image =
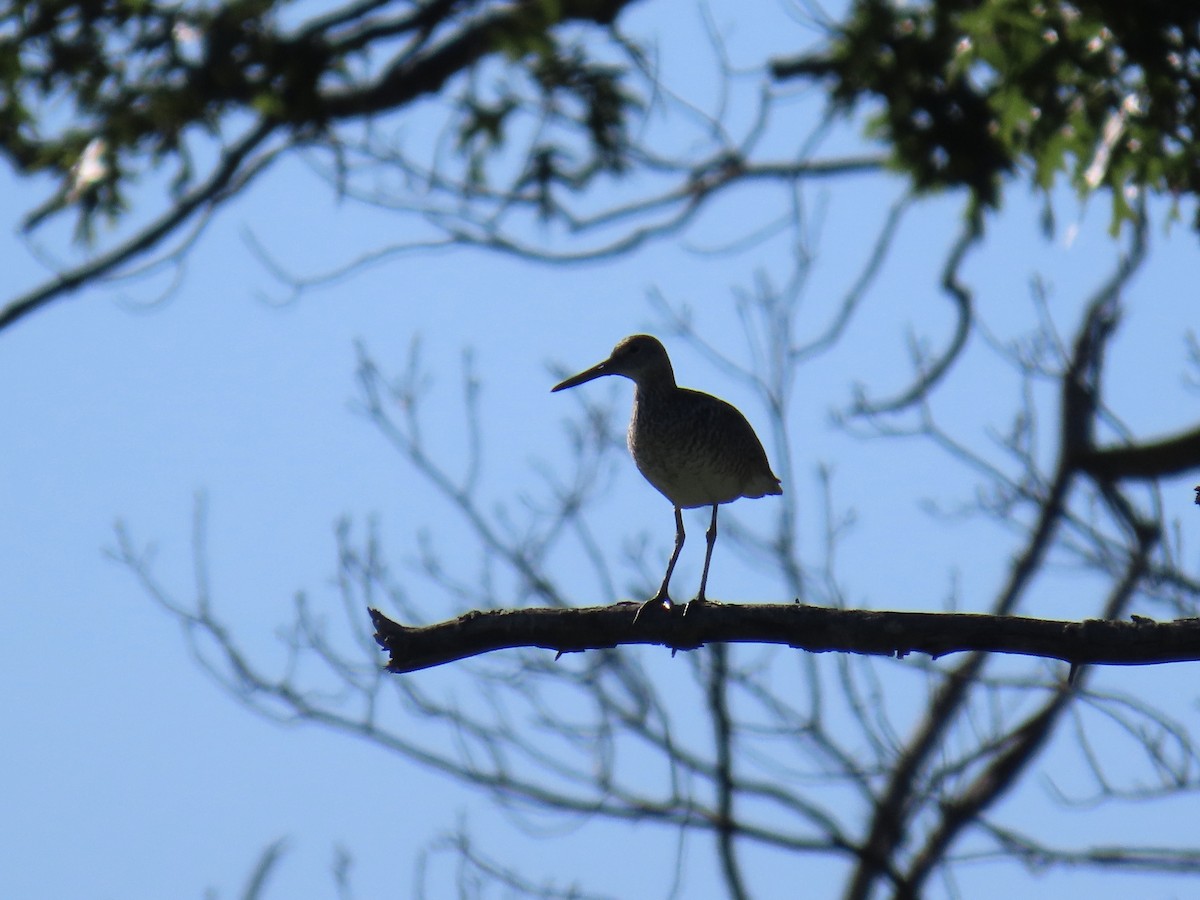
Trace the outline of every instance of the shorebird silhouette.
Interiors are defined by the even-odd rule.
[[[706,534],[707,546],[699,593],[684,609],[685,616],[693,603],[702,605],[717,529],[718,506],[742,497],[753,498],[782,494],[779,478],[774,475],[761,443],[743,414],[732,405],[709,394],[676,386],[671,360],[662,344],[653,336],[641,334],[628,337],[618,343],[608,359],[554,386],[553,393],[608,375],[621,375],[634,381],[636,386],[628,437],[629,450],[641,474],[674,505],[676,529],[675,546],[659,591],[638,609],[635,622],[645,609],[657,603],[670,609],[669,582],[685,540],[682,509],[712,506],[712,521]]]

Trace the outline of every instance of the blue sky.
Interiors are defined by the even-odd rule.
[[[314,728],[264,722],[221,691],[190,661],[178,629],[107,555],[119,519],[139,543],[156,545],[155,572],[183,597],[192,589],[191,520],[198,493],[206,497],[213,600],[256,658],[278,658],[277,633],[298,591],[333,616],[334,521],[377,516],[392,557],[410,560],[421,532],[453,554],[463,527],[353,408],[356,340],[395,372],[418,334],[431,375],[430,442],[452,468],[465,458],[458,361],[468,347],[484,384],[485,493],[517,510],[569,452],[562,424],[579,413],[580,397],[548,394],[558,368],[576,371],[602,359],[620,336],[663,327],[650,290],[693,308],[700,333],[737,359],[747,358],[729,296],[756,268],[787,269],[780,241],[737,259],[701,257],[687,250],[758,209],[753,195],[724,204],[686,233],[626,258],[582,267],[542,267],[475,251],[408,256],[287,304],[244,242],[245,228],[300,270],[320,269],[378,241],[396,220],[330,200],[303,166],[289,163],[224,212],[190,255],[184,281],[167,301],[139,309],[155,283],[89,291],[59,302],[0,335],[0,418],[6,425],[0,464],[0,649],[8,684],[0,696],[4,774],[0,781],[0,895],[18,897],[153,898],[235,894],[265,845],[286,836],[290,847],[268,897],[335,896],[329,869],[337,847],[351,850],[356,897],[404,894],[429,840],[464,823],[487,853],[615,896],[658,895],[671,883],[661,863],[675,836],[584,823],[552,838],[553,858],[478,795],[359,741]],[[855,592],[846,600],[880,608],[938,609],[955,582],[967,608],[1008,563],[996,532],[975,524],[942,528],[923,511],[927,498],[949,505],[971,498],[971,480],[915,443],[852,441],[829,420],[858,383],[886,395],[908,375],[904,330],[914,328],[939,347],[950,331],[949,310],[934,281],[956,220],[957,198],[941,198],[915,209],[845,346],[800,371],[790,489],[801,496],[805,552],[819,543],[818,465],[833,467],[837,499],[860,514],[842,558]],[[1195,235],[1155,228],[1153,264],[1136,280],[1112,360],[1111,399],[1138,435],[1151,435],[1187,422],[1196,396],[1183,383],[1183,330],[1194,322]],[[997,335],[1016,335],[1032,323],[1028,284],[1036,272],[1055,285],[1053,311],[1068,334],[1083,295],[1113,264],[1104,204],[1082,211],[1064,194],[1058,208],[1082,225],[1073,242],[1039,237],[1036,204],[1017,190],[965,270]],[[880,176],[853,180],[834,194],[799,327],[816,334],[852,280],[899,182]],[[614,550],[636,533],[650,538],[649,558],[665,560],[672,538],[671,510],[622,459],[594,513],[595,533]],[[1013,386],[977,340],[937,410],[980,445],[1012,405]],[[666,339],[680,382],[734,401],[764,433],[766,415],[755,394],[682,343]],[[8,285],[28,284],[42,273],[14,232],[15,221],[43,195],[7,173],[0,245]],[[715,598],[780,599],[777,583],[718,542],[708,593]],[[1103,673],[1096,680],[1161,697],[1195,672],[1190,665]],[[1052,571],[1031,614],[1068,618],[1094,611],[1073,601],[1074,574],[1065,566]],[[1127,896],[1132,880],[1051,872],[1040,885],[1099,896]],[[794,879],[828,877],[820,865],[798,859],[763,877],[762,897],[791,895]],[[1173,844],[1194,817],[1185,799],[1147,812],[1147,825]],[[706,897],[710,848],[694,843],[684,896]],[[704,547],[697,517],[675,583],[695,583]],[[737,504],[730,513],[750,527],[768,528],[775,510],[768,499]],[[609,378],[581,389],[615,402],[622,428],[630,385]],[[1107,817],[1073,817],[1068,828],[1105,844]],[[1023,815],[1061,816],[1042,794],[1022,793]],[[1189,480],[1178,479],[1168,503],[1175,516],[1189,514]],[[1006,896],[987,875],[962,884],[968,896]],[[447,854],[432,855],[430,882],[453,883]],[[610,601],[587,582],[575,597],[581,606]],[[1052,759],[1046,780],[1072,778],[1071,761]],[[921,684],[908,662],[891,662],[883,670]],[[449,599],[430,595],[430,619],[452,610]],[[454,680],[447,671],[414,676],[430,687]],[[1176,712],[1194,722],[1194,697],[1184,696]],[[565,552],[553,564],[562,574],[578,563]],[[620,588],[638,579],[626,569],[615,578]],[[754,41],[751,23],[737,23],[744,40]]]

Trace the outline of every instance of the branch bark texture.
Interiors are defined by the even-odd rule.
[[[982,614],[847,610],[792,604],[727,604],[710,601],[684,618],[680,609],[642,616],[635,627],[633,619],[638,604],[629,602],[578,609],[529,609],[474,611],[437,624],[412,628],[395,622],[376,609],[369,610],[378,644],[391,655],[387,668],[396,673],[416,671],[499,650],[522,647],[551,649],[559,654],[609,648],[625,644],[657,644],[676,650],[692,650],[714,642],[783,644],[811,652],[838,652],[901,657],[916,652],[936,658],[950,653],[976,651],[1013,654],[1058,659],[1073,664],[1143,665],[1200,660],[1200,617],[1161,623],[1138,616],[1129,621],[1087,620],[1080,622]]]

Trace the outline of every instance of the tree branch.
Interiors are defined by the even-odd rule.
[[[953,652],[982,651],[1058,659],[1074,664],[1140,665],[1200,660],[1200,617],[1159,623],[1139,616],[1130,621],[1087,620],[1079,622],[981,614],[844,610],[794,604],[739,605],[709,602],[688,616],[649,609],[634,627],[635,602],[576,609],[528,609],[475,611],[431,626],[410,627],[396,623],[377,610],[369,609],[377,643],[391,654],[388,670],[398,673],[411,672],[502,649],[538,647],[564,653],[610,648],[625,644],[659,644],[678,650],[692,650],[713,642],[783,644],[812,652],[843,652],[901,657],[917,651],[936,658]]]
[[[940,281],[942,289],[954,303],[956,316],[954,333],[946,350],[933,362],[921,361],[922,372],[916,381],[899,395],[886,400],[874,402],[862,400],[857,404],[856,413],[862,415],[875,415],[897,412],[918,402],[929,394],[948,372],[964,350],[974,322],[973,293],[959,277],[962,264],[968,252],[983,239],[982,223],[978,216],[970,215],[951,249],[943,268]]]
[[[1130,479],[1137,480],[1165,477],[1200,468],[1200,428],[1185,433],[1148,444],[1099,448],[1081,456],[1078,466],[1087,473],[1099,478],[1114,480]]]
[[[275,157],[274,151],[265,151],[257,159],[253,155],[275,131],[277,123],[262,119],[235,144],[224,152],[209,179],[191,191],[158,217],[117,246],[93,259],[52,276],[40,285],[0,307],[0,331],[54,300],[83,288],[152,250],[172,235],[193,216],[215,208],[234,196]]]
[[[715,741],[717,805],[716,839],[721,866],[730,897],[734,900],[749,900],[750,895],[747,889],[735,846],[737,820],[734,811],[734,802],[737,795],[734,773],[734,726],[730,711],[728,691],[729,683],[728,647],[720,644],[713,648],[710,667],[706,676],[709,711],[713,720]]]
[[[373,83],[338,92],[331,92],[323,99],[322,112],[332,120],[361,117],[386,112],[405,105],[419,97],[439,93],[450,78],[464,71],[484,57],[506,47],[512,48],[515,37],[530,35],[570,21],[589,21],[604,25],[611,24],[623,8],[634,0],[587,0],[555,6],[553,14],[536,3],[518,2],[485,14],[453,37],[415,59],[402,52]]]

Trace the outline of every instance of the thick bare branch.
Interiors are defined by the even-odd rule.
[[[427,54],[414,58],[402,53],[373,83],[353,90],[331,94],[324,99],[323,113],[333,120],[372,115],[404,106],[415,98],[440,92],[449,79],[513,40],[515,36],[569,21],[589,21],[609,25],[631,0],[580,0],[556,5],[552,7],[536,3],[520,2],[504,6],[482,16],[450,40],[434,48]]]
[[[1084,455],[1079,461],[1080,468],[1097,478],[1108,480],[1144,480],[1170,476],[1200,468],[1200,429],[1194,429],[1185,433],[1150,443],[1101,448]]]
[[[1089,620],[1078,622],[983,614],[844,610],[794,604],[739,605],[709,601],[685,618],[681,613],[642,615],[635,628],[633,614],[640,604],[627,602],[604,607],[475,611],[431,626],[409,627],[394,622],[377,610],[369,610],[379,644],[392,655],[387,668],[398,673],[415,671],[498,650],[521,647],[551,649],[560,654],[610,648],[625,644],[658,644],[677,650],[692,650],[713,642],[782,644],[812,652],[839,652],[900,657],[919,652],[935,658],[954,652],[992,652],[1058,659],[1077,665],[1092,664],[1137,665],[1200,660],[1200,618],[1160,623],[1141,617],[1128,621]]]

